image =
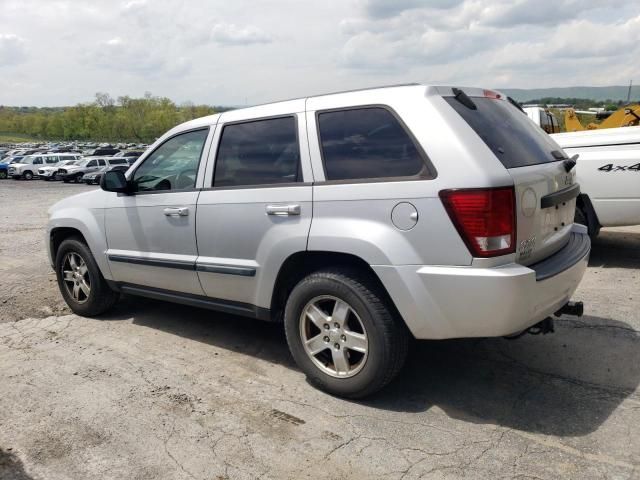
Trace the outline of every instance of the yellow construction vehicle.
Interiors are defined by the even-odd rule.
[[[565,128],[567,132],[571,132],[595,129],[599,129],[614,128],[630,126],[636,126],[640,125],[640,104],[633,104],[621,108],[613,113],[599,124],[589,123],[585,128],[581,123],[576,114],[576,111],[572,109],[565,110]]]

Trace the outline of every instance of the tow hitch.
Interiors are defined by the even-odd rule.
[[[554,332],[554,320],[552,317],[548,317],[543,320],[523,331],[517,334],[503,337],[506,339],[513,340],[519,338],[528,333],[534,335],[545,334]],[[583,302],[568,302],[556,312],[553,314],[557,317],[563,315],[567,315],[581,317],[584,311]]]
[[[556,312],[554,314],[557,318],[564,314],[565,315],[575,316],[579,317],[583,316],[584,309],[583,302],[569,302]]]

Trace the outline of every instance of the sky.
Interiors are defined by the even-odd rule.
[[[60,106],[92,101],[96,92],[106,92],[115,97],[123,95],[140,96],[147,92],[183,103],[242,106],[345,89],[410,82],[504,88],[538,88],[583,85],[626,85],[632,77],[640,84],[640,0],[302,0],[0,0],[0,105]]]

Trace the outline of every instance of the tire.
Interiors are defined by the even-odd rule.
[[[81,183],[82,181],[83,174],[79,173],[75,175],[73,179],[75,183]]]
[[[58,286],[65,301],[72,311],[79,315],[89,317],[99,315],[109,310],[118,300],[119,294],[111,289],[102,275],[96,262],[87,245],[78,238],[72,237],[63,241],[56,252],[55,265]],[[64,271],[78,273],[77,281],[73,279],[65,281]],[[75,285],[82,284],[89,288],[87,296],[86,289],[78,287],[78,298],[74,298]],[[75,258],[74,264],[80,268],[75,270],[70,260],[71,255]],[[83,274],[82,264],[77,259],[79,258],[86,267]]]
[[[584,207],[576,206],[576,209],[574,218],[574,222],[583,225],[587,227],[589,236],[593,241],[598,235],[600,230],[600,226],[596,220],[593,225],[589,220],[590,217]]]
[[[70,180],[65,178],[63,180],[64,183],[70,183]]]
[[[587,227],[589,227],[589,225],[586,213],[584,212],[582,208],[578,207],[576,207],[574,222],[583,225]]]
[[[361,398],[372,394],[384,387],[396,377],[405,362],[410,342],[410,335],[406,327],[387,300],[385,294],[369,276],[352,269],[332,269],[313,273],[303,279],[294,287],[286,303],[284,319],[286,338],[293,357],[312,385],[333,395],[350,398]],[[339,315],[331,310],[336,307],[336,300],[350,308],[345,322],[332,322]],[[326,315],[313,321],[303,313],[315,305]],[[308,353],[303,339],[316,339],[317,354]],[[346,360],[347,369],[341,373],[337,365]],[[365,347],[363,352],[349,348],[350,342],[356,348]]]
[[[32,180],[33,178],[33,173],[30,171],[26,171],[22,174],[22,178],[25,180]]]
[[[0,171],[0,179],[7,179],[8,177],[8,176],[7,172],[3,171]]]

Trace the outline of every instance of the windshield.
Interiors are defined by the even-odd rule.
[[[88,159],[83,159],[85,160],[80,160],[73,163],[73,165],[77,166],[82,167],[86,166],[89,161]]]
[[[66,166],[75,165],[77,162],[73,160],[66,160],[64,161],[59,162],[54,166],[58,167],[62,166]]]
[[[534,124],[528,117],[507,101],[481,97],[470,97],[477,108],[473,109],[460,102],[456,97],[445,97],[445,99],[479,136],[506,168],[514,168],[558,161],[551,152],[557,152],[564,155],[558,145],[541,129]]]

